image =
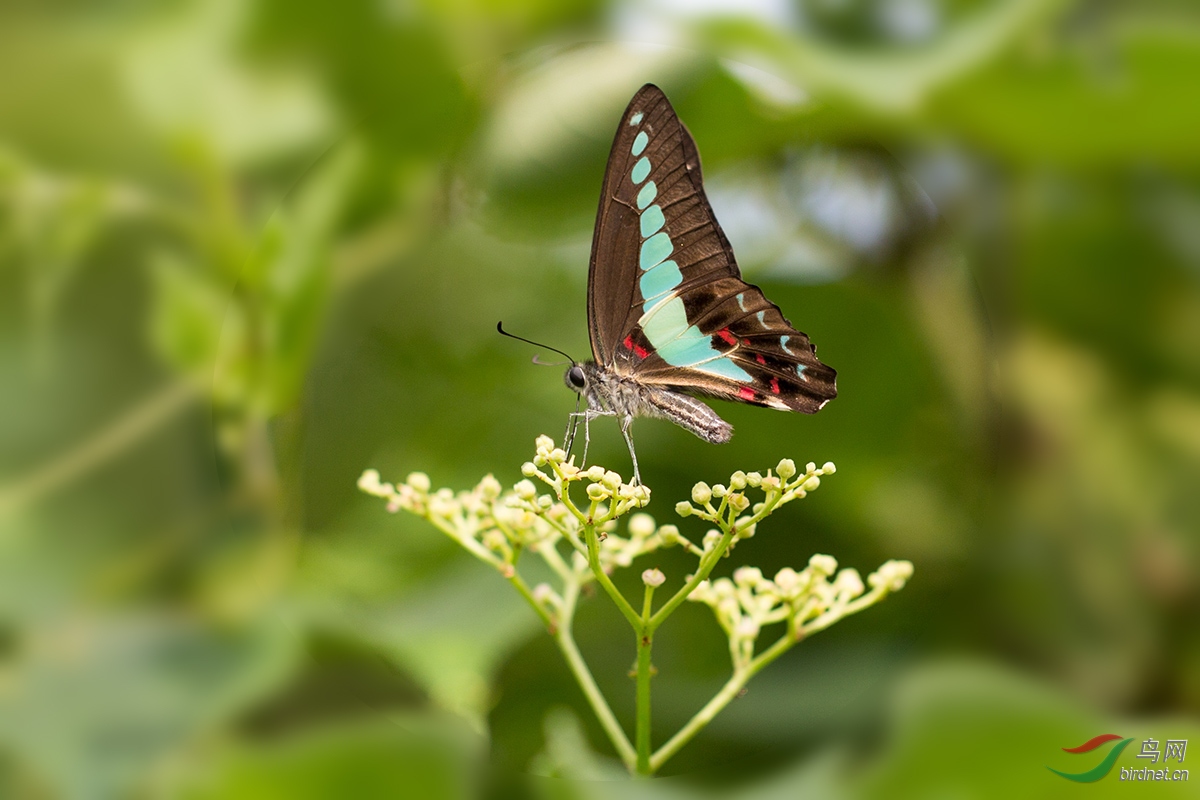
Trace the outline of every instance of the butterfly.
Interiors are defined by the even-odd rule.
[[[632,458],[635,484],[641,481],[630,427],[635,417],[666,418],[710,443],[726,443],[734,428],[694,395],[813,414],[836,396],[836,371],[817,359],[814,347],[755,286],[743,281],[732,250],[705,195],[697,146],[662,91],[649,83],[635,94],[620,120],[606,168],[592,243],[587,296],[588,322],[593,361],[573,362],[564,375],[565,384],[587,402],[587,409],[571,414],[564,448],[570,451],[580,419],[585,424],[584,462],[590,437],[589,423],[599,416],[615,416]]]

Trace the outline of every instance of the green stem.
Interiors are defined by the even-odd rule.
[[[568,665],[602,727],[605,731],[626,768],[632,772],[636,767],[637,755],[591,674],[573,638],[572,631],[573,616],[579,592],[579,584],[573,581],[564,586],[562,616],[559,629],[554,638]]]
[[[507,579],[528,603],[538,614],[549,631],[554,632],[556,625],[555,621],[549,613],[533,596],[531,591],[520,575],[515,573]]]
[[[653,669],[651,660],[652,636],[648,629],[644,628],[638,638],[637,661],[636,718],[637,774],[648,776],[654,772],[651,763],[651,694],[650,683]]]
[[[787,634],[744,666],[735,670],[733,674],[720,691],[650,758],[650,770],[656,771],[694,737],[722,710],[738,695],[748,681],[761,670],[793,646],[797,641]]]
[[[647,624],[649,630],[652,634],[674,610],[685,601],[688,596],[701,582],[707,578],[720,559],[728,549],[734,537],[732,529],[725,529],[723,536],[707,559],[702,559],[696,572],[689,581],[668,600],[649,620]]]
[[[77,445],[35,469],[26,476],[0,488],[0,514],[6,515],[33,504],[53,493],[61,490],[88,473],[119,456],[170,420],[196,400],[201,395],[194,385],[185,380],[179,380],[164,387]]]
[[[640,631],[642,627],[642,620],[637,613],[616,587],[603,569],[599,561],[599,540],[595,525],[590,523],[585,525],[584,532],[587,545],[589,565],[593,574],[624,616],[628,620],[635,631]]]

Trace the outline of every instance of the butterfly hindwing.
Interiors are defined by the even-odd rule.
[[[836,394],[835,372],[817,359],[812,345],[755,286],[742,281],[733,253],[704,194],[698,153],[692,139],[659,88],[647,84],[634,96],[619,125],[606,173],[595,232],[589,281],[589,322],[593,353],[598,363],[647,384],[763,406],[813,413]]]

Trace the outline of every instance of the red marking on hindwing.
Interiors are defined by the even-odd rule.
[[[762,354],[756,354],[755,356],[756,360],[760,365],[766,365],[765,359]]]
[[[740,398],[747,400],[751,400],[755,399],[756,395],[755,391],[753,389],[746,387],[740,388],[738,393]]]
[[[744,340],[743,338],[743,343],[748,346],[752,345],[750,339],[746,338]]]
[[[650,352],[640,345],[634,342],[631,335],[627,335],[623,341],[623,345],[628,349],[633,350],[638,357],[642,359],[646,358]]]
[[[780,394],[780,390],[777,378],[772,377],[770,380],[770,384],[772,392],[777,395]]]
[[[717,335],[729,345],[737,345],[737,338],[726,328],[719,330]]]

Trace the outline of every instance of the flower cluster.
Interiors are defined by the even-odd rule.
[[[687,599],[704,603],[712,607],[718,622],[729,636],[731,653],[735,668],[748,664],[754,657],[755,644],[762,628],[769,624],[786,621],[790,638],[796,641],[880,600],[889,593],[901,589],[914,570],[909,561],[888,561],[867,578],[871,590],[864,595],[865,587],[857,570],[850,568],[838,570],[836,561],[831,555],[813,555],[807,567],[798,572],[791,568],[780,569],[772,579],[767,579],[757,567],[743,567],[735,570],[732,577],[700,582]]]
[[[362,473],[359,489],[386,500],[390,511],[404,510],[426,519],[480,559],[494,566],[527,601],[549,629],[599,721],[628,769],[648,775],[661,766],[735,697],[748,680],[804,637],[870,605],[904,586],[914,569],[907,561],[888,561],[863,582],[856,570],[839,568],[832,556],[816,554],[800,572],[787,567],[768,580],[757,567],[739,567],[730,578],[709,578],[717,566],[739,541],[755,535],[758,524],[782,505],[811,493],[836,466],[808,463],[801,472],[790,458],[765,473],[734,471],[726,484],[695,483],[689,499],[674,506],[678,516],[701,519],[712,526],[697,544],[684,536],[675,525],[660,525],[644,510],[652,494],[645,485],[625,483],[619,474],[599,466],[581,468],[547,436],[538,437],[534,459],[522,465],[523,478],[506,492],[490,474],[470,491],[433,490],[429,477],[416,471],[399,484],[385,483],[374,469]],[[655,753],[649,753],[651,675],[656,672],[651,657],[655,631],[685,600],[708,603],[728,637],[734,673],[719,693]],[[572,621],[586,585],[598,585],[630,624],[636,640],[637,730],[636,749],[610,708],[573,639]],[[656,567],[642,571],[643,597],[639,611],[609,577],[617,568],[630,567],[637,558],[671,546],[680,546],[699,562],[678,587],[665,588],[669,577]],[[551,580],[529,588],[516,568],[523,552],[537,553],[554,574]],[[784,622],[787,630],[775,642],[755,652],[763,627]],[[617,524],[627,517],[623,536]]]
[[[674,525],[658,526],[648,513],[632,514],[624,537],[615,534],[618,519],[649,503],[649,487],[624,483],[620,474],[597,466],[580,470],[548,436],[537,438],[535,458],[521,467],[524,478],[506,492],[490,473],[470,491],[434,490],[427,474],[412,472],[402,484],[383,482],[377,470],[367,469],[357,482],[360,491],[387,500],[389,512],[403,510],[424,518],[480,558],[497,567],[506,577],[512,577],[517,558],[522,550],[537,550],[552,563],[584,576],[588,571],[586,548],[579,533],[584,525],[594,525],[601,534],[598,559],[606,571],[628,566],[639,556],[683,541]],[[551,552],[563,538],[577,550],[569,568]],[[574,483],[582,483],[587,502],[577,505],[569,492]],[[535,595],[553,605],[546,589],[538,587]],[[552,492],[540,494],[533,478],[547,486]]]
[[[836,472],[836,466],[830,461],[819,467],[810,462],[800,473],[792,459],[782,459],[774,470],[766,473],[737,471],[732,474],[727,485],[698,482],[692,489],[690,502],[682,501],[676,504],[676,513],[683,517],[695,517],[717,524],[718,528],[707,531],[697,552],[702,558],[720,548],[723,555],[728,555],[738,540],[751,537],[755,534],[757,523],[781,506],[795,499],[801,499],[820,486],[820,477]],[[762,491],[763,499],[753,503],[747,493],[750,489]],[[722,545],[727,534],[730,538],[726,545]]]

